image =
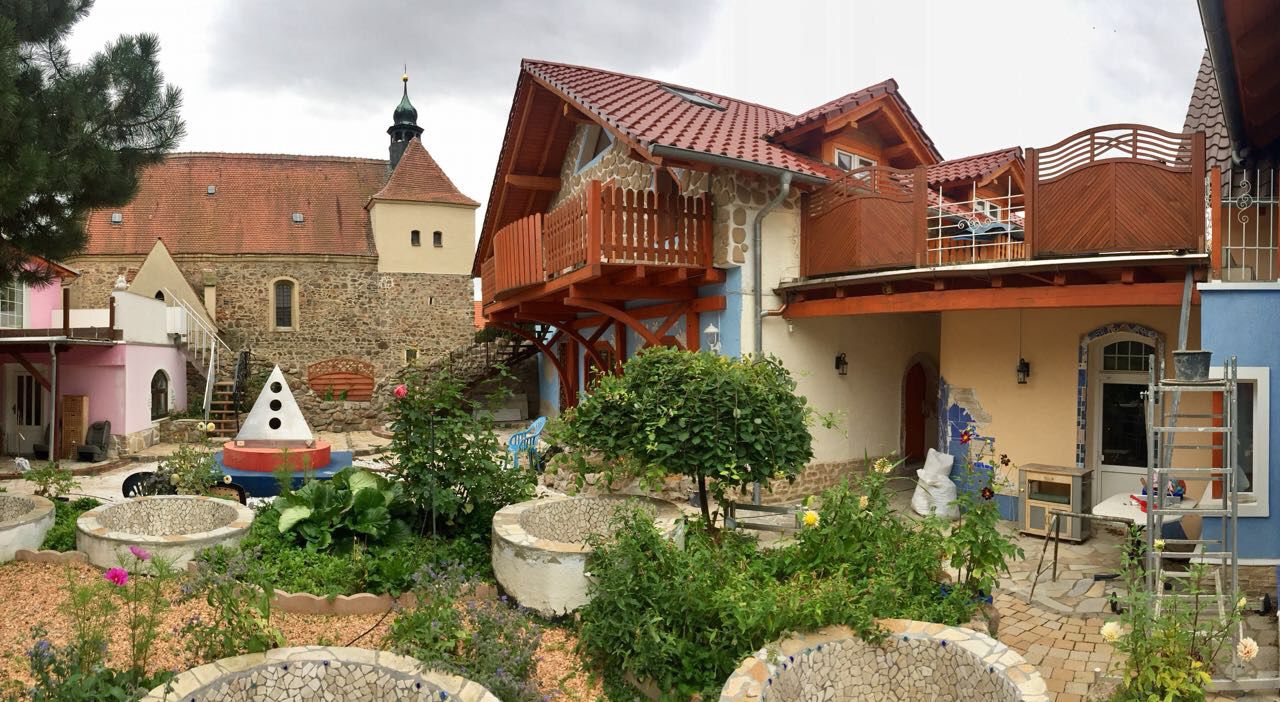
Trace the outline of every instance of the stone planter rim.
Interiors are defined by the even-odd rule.
[[[300,646],[272,649],[268,651],[225,658],[184,671],[168,683],[154,688],[139,702],[166,702],[199,693],[221,681],[223,677],[249,672],[255,669],[275,665],[332,661],[355,665],[369,665],[403,675],[417,677],[450,691],[450,696],[466,702],[501,702],[498,698],[478,683],[465,678],[427,668],[416,659],[388,652],[353,647],[323,646]]]
[[[613,494],[541,497],[507,506],[495,513],[492,523],[493,533],[502,540],[518,545],[552,552],[582,554],[591,553],[592,549],[586,542],[566,542],[543,538],[528,532],[521,523],[521,516],[531,510],[559,502],[592,500],[619,501],[633,499],[650,503],[659,510],[654,522],[660,533],[667,537],[676,530],[683,515],[675,504],[669,501],[644,495],[613,493]]]
[[[0,500],[16,498],[26,500],[32,503],[33,507],[26,512],[8,520],[0,522],[0,531],[32,523],[44,518],[54,510],[54,503],[47,498],[35,495],[11,494],[0,494]]]
[[[889,634],[888,642],[916,639],[937,640],[965,649],[993,674],[1001,674],[1019,690],[1019,700],[1026,702],[1048,702],[1047,686],[1037,668],[1029,663],[1019,654],[1002,643],[980,632],[961,627],[905,619],[881,619],[876,622]],[[730,676],[722,688],[719,702],[758,702],[779,672],[785,672],[785,665],[805,651],[835,642],[860,639],[851,628],[834,624],[812,632],[792,634],[786,638],[771,643],[745,659]],[[981,655],[966,645],[971,643],[987,651],[986,655]]]
[[[137,497],[101,505],[83,513],[77,520],[77,531],[107,541],[134,544],[175,545],[213,540],[243,532],[251,525],[255,515],[251,509],[236,502],[208,496],[190,495],[159,495]],[[210,530],[185,534],[159,535],[137,534],[112,529],[102,522],[101,516],[110,509],[127,504],[157,500],[213,501],[232,508],[236,514],[231,522]]]

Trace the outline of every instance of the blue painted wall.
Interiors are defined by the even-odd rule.
[[[1270,368],[1269,495],[1269,518],[1241,517],[1239,523],[1238,556],[1242,558],[1280,559],[1280,470],[1276,470],[1280,462],[1280,289],[1260,288],[1228,290],[1201,289],[1201,335],[1203,348],[1214,352],[1213,362],[1218,365],[1231,355],[1237,356],[1239,366],[1264,366]],[[1206,538],[1212,538],[1221,532],[1220,520],[1205,518],[1203,527]]]

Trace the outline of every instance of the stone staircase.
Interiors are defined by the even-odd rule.
[[[497,376],[501,367],[512,369],[539,353],[533,344],[524,339],[501,336],[492,340],[478,341],[462,346],[421,365],[407,367],[395,376],[402,379],[407,372],[420,372],[428,375],[446,368],[469,389]]]

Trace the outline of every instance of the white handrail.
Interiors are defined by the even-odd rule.
[[[203,405],[203,417],[207,421],[210,415],[212,395],[217,358],[219,347],[230,353],[230,347],[220,338],[215,327],[205,320],[204,316],[183,300],[165,288],[166,303],[171,307],[176,305],[183,310],[183,327],[180,333],[191,352],[194,361],[205,361],[207,356],[206,384]]]

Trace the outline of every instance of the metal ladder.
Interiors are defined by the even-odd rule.
[[[1239,589],[1237,554],[1237,528],[1238,496],[1236,477],[1237,361],[1233,356],[1222,365],[1222,378],[1199,381],[1183,381],[1164,378],[1163,359],[1152,357],[1146,403],[1148,453],[1146,529],[1146,586],[1155,595],[1157,609],[1169,598],[1190,598],[1189,594],[1164,587],[1166,581],[1188,580],[1190,572],[1166,569],[1166,561],[1202,562],[1209,567],[1214,587],[1211,601],[1217,606],[1219,618],[1226,618]],[[1163,539],[1166,548],[1157,550],[1154,542],[1160,538],[1168,517],[1194,516],[1220,518],[1221,527],[1216,538],[1178,539]],[[1179,480],[1221,481],[1221,494],[1191,508],[1186,508],[1166,492],[1170,482]],[[1221,393],[1222,412],[1183,412],[1180,407],[1183,393]],[[1207,452],[1221,457],[1217,464],[1174,467],[1174,458],[1181,452]],[[1191,551],[1170,551],[1167,546],[1192,545]],[[1210,437],[1208,443],[1188,443],[1194,438]],[[1236,640],[1243,634],[1237,627]]]

